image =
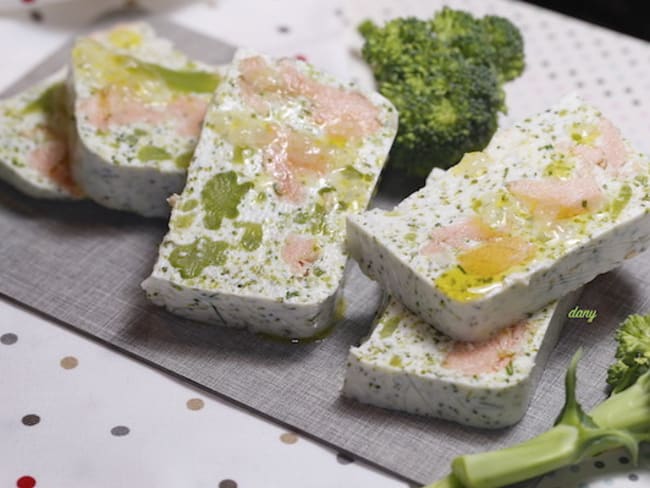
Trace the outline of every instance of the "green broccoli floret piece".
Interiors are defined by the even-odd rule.
[[[502,81],[510,81],[520,76],[525,67],[524,50],[523,39],[520,32],[517,27],[508,20],[504,18],[496,16],[484,16],[481,21],[487,35],[490,39],[489,44],[494,47],[495,53],[493,61],[497,69]]]
[[[496,16],[486,16],[480,19],[475,19],[470,13],[445,8],[431,19],[432,28],[438,40],[448,48],[456,50],[471,62],[478,63],[495,68],[498,79],[502,83],[516,78],[522,73],[525,66],[523,40],[520,32],[517,27],[505,18]]]
[[[630,315],[621,325],[617,331],[616,338],[618,345],[616,353],[616,362],[609,368],[607,382],[612,387],[614,392],[622,391],[634,383],[639,376],[650,369],[650,314],[645,316],[637,315]]]
[[[505,19],[497,17],[476,18],[465,12],[444,8],[431,19],[403,18],[394,19],[380,27],[369,21],[362,23],[358,28],[365,40],[361,54],[371,67],[380,92],[394,103],[399,112],[400,122],[397,136],[390,154],[389,165],[420,177],[426,176],[434,165],[445,168],[457,163],[464,153],[484,149],[496,130],[498,111],[505,111],[503,83],[519,75],[524,68],[522,39],[517,28]]]
[[[611,396],[597,406],[589,413],[584,412],[576,397],[576,371],[581,352],[575,354],[567,371],[565,383],[566,397],[565,404],[553,428],[532,439],[511,447],[494,451],[461,456],[452,461],[452,474],[426,488],[498,488],[542,475],[554,470],[570,465],[607,450],[622,447],[626,448],[635,463],[638,457],[639,443],[650,440],[650,372],[647,364],[650,353],[650,314],[644,316],[632,315],[621,324],[616,334],[618,344],[617,361],[609,370],[608,382],[613,388]]]

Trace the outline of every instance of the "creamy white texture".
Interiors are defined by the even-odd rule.
[[[484,358],[491,353],[477,345],[477,350],[463,355],[462,361],[478,363],[476,373],[468,363],[469,373],[447,363],[448,359],[459,343],[442,334],[410,312],[394,299],[390,298],[386,307],[377,320],[369,336],[358,346],[350,349],[342,395],[371,405],[454,421],[466,425],[484,428],[499,428],[513,425],[524,415],[546,362],[557,340],[568,311],[576,300],[579,291],[545,307],[526,320],[524,336],[510,349],[496,351],[508,357],[494,365]]]
[[[650,165],[646,157],[637,153],[623,140],[606,145],[614,131],[599,112],[576,97],[567,97],[556,106],[511,128],[499,131],[483,153],[469,155],[457,166],[434,177],[434,182],[405,200],[392,211],[373,210],[348,219],[348,243],[351,254],[369,276],[381,282],[384,287],[411,310],[446,334],[461,340],[480,340],[587,282],[647,248],[650,239],[649,186]],[[619,169],[605,160],[592,163],[601,147],[616,147],[623,163]],[[548,200],[529,201],[533,191],[550,193]],[[568,189],[559,197],[554,194],[553,186]],[[570,203],[557,202],[565,197]],[[585,199],[575,201],[581,193]]]
[[[77,40],[72,53],[72,68],[69,83],[74,105],[79,143],[74,154],[73,166],[76,179],[91,199],[107,207],[136,212],[145,216],[167,217],[170,210],[165,198],[182,190],[188,165],[197,142],[205,110],[213,92],[200,85],[195,90],[196,77],[209,81],[210,76],[217,78],[219,69],[191,59],[175,49],[170,41],[159,37],[147,23],[122,24]]]
[[[62,69],[41,82],[14,96],[0,101],[0,178],[25,193],[36,198],[55,199],[76,199],[82,197],[81,191],[73,181],[70,172],[68,146],[68,138],[72,129],[70,119],[66,111],[65,69]]]
[[[160,247],[160,254],[152,275],[142,284],[149,299],[175,313],[222,325],[246,327],[254,331],[290,338],[311,337],[330,325],[337,295],[343,278],[347,257],[344,247],[345,217],[366,209],[396,131],[397,115],[391,104],[377,93],[359,91],[356,87],[343,84],[303,62],[273,59],[247,51],[239,51],[211,104],[183,193],[176,200],[170,223],[170,230]],[[269,109],[255,110],[242,91],[242,69],[251,59],[270,73],[288,73],[298,80],[297,84],[363,98],[376,114],[377,129],[361,138],[333,137],[310,111],[312,100],[307,95],[271,91],[262,102],[269,104]],[[291,166],[292,143],[296,156],[304,158],[309,164]]]

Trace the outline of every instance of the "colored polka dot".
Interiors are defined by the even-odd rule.
[[[282,34],[287,34],[290,32],[290,28],[288,26],[284,25],[281,25],[277,27],[277,31]]]
[[[60,362],[60,365],[62,368],[67,370],[76,368],[78,365],[78,359],[75,357],[71,356],[67,356],[63,358],[62,358]]]
[[[198,398],[191,398],[193,399],[189,399],[186,403],[187,408],[194,411],[202,409],[204,406],[204,402],[202,399]]]
[[[16,482],[16,486],[19,488],[31,488],[35,487],[36,483],[36,481],[33,477],[29,476],[21,476]]]
[[[7,333],[0,336],[0,343],[4,344],[5,345],[12,345],[16,343],[18,339],[17,335],[13,333]]]
[[[280,439],[283,443],[288,444],[295,444],[298,440],[298,436],[294,433],[286,432],[288,433],[283,433],[280,437]]]
[[[125,436],[129,434],[130,433],[130,429],[128,427],[121,425],[112,428],[110,432],[114,436],[120,437],[121,436]]]
[[[219,482],[219,488],[236,488],[239,486],[238,485],[234,480],[230,479],[225,479]]]
[[[338,453],[336,457],[337,461],[339,464],[346,465],[354,462],[354,460],[351,456],[344,453]]]
[[[624,456],[623,456],[618,459],[618,460],[620,464],[628,464],[630,461],[630,459]]]
[[[594,461],[594,466],[598,469],[603,469],[605,467],[605,463],[601,461],[596,461],[595,463]]]
[[[41,11],[37,10],[32,10],[30,13],[30,17],[33,21],[38,22],[42,22],[43,18],[43,15]]]
[[[628,479],[631,481],[638,481],[639,478],[637,474],[633,473],[632,473],[628,475]]]
[[[24,425],[27,426],[32,426],[36,425],[41,422],[40,421],[41,419],[38,415],[34,414],[30,414],[23,416],[21,420]]]

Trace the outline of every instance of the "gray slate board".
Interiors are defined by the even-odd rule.
[[[349,345],[358,343],[368,330],[382,293],[376,285],[361,275],[355,265],[350,266],[346,287],[347,317],[323,342],[301,345],[275,343],[238,330],[222,329],[182,320],[148,304],[139,286],[153,266],[158,244],[166,230],[166,223],[111,211],[89,203],[55,203],[28,199],[0,182],[0,293],[143,361],[273,419],[296,430],[410,480],[425,484],[446,474],[451,459],[457,455],[505,446],[543,431],[551,425],[563,402],[563,373],[571,355],[581,345],[585,350],[580,376],[580,396],[588,408],[605,397],[605,371],[613,357],[614,345],[611,330],[630,313],[649,311],[650,257],[647,253],[587,285],[579,306],[598,310],[598,318],[591,324],[576,320],[568,323],[546,370],[527,416],[517,427],[494,432],[466,428],[453,424],[360,405],[339,397]],[[192,55],[211,63],[228,62],[234,50],[229,46],[160,19],[154,19],[155,28]],[[69,46],[65,46],[6,91],[13,94],[67,62]],[[390,174],[385,177],[378,197],[385,206],[404,194],[405,182]]]

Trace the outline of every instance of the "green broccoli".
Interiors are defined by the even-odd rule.
[[[484,149],[496,130],[498,111],[505,111],[503,83],[519,76],[524,68],[523,41],[517,28],[506,19],[492,16],[477,19],[465,12],[444,8],[431,19],[403,18],[393,19],[381,27],[367,20],[358,27],[365,40],[362,53],[372,70],[380,92],[394,103],[399,113],[400,121],[397,137],[390,153],[389,166],[422,177],[426,176],[434,165],[445,168],[457,163],[464,153]]]
[[[646,363],[650,355],[650,314],[645,316],[633,315],[621,324],[617,332],[618,349],[616,355],[618,361],[610,368],[608,382],[613,388],[612,395],[587,414],[576,400],[576,372],[580,351],[575,354],[566,376],[566,398],[565,405],[554,427],[539,436],[509,448],[459,457],[452,461],[452,474],[426,488],[497,488],[529,479],[572,464],[609,449],[625,446],[636,463],[638,456],[638,446],[640,442],[650,440],[650,373]]]
[[[479,63],[496,69],[496,74],[500,82],[509,81],[519,76],[524,68],[524,61],[523,40],[519,31],[510,21],[502,17],[492,16],[486,16],[480,19],[475,19],[470,13],[444,8],[431,19],[430,23],[437,39],[449,49],[455,50],[465,58],[474,63]]]
[[[614,392],[619,392],[630,386],[640,374],[645,373],[650,368],[650,316],[630,315],[621,325],[617,331],[616,336],[618,343],[616,354],[617,361],[609,368],[607,382],[612,387]]]
[[[511,81],[520,76],[525,67],[523,39],[518,29],[508,20],[504,18],[496,16],[487,16],[482,18],[482,24],[489,38],[489,43],[495,48],[495,55],[493,59],[502,82]]]

